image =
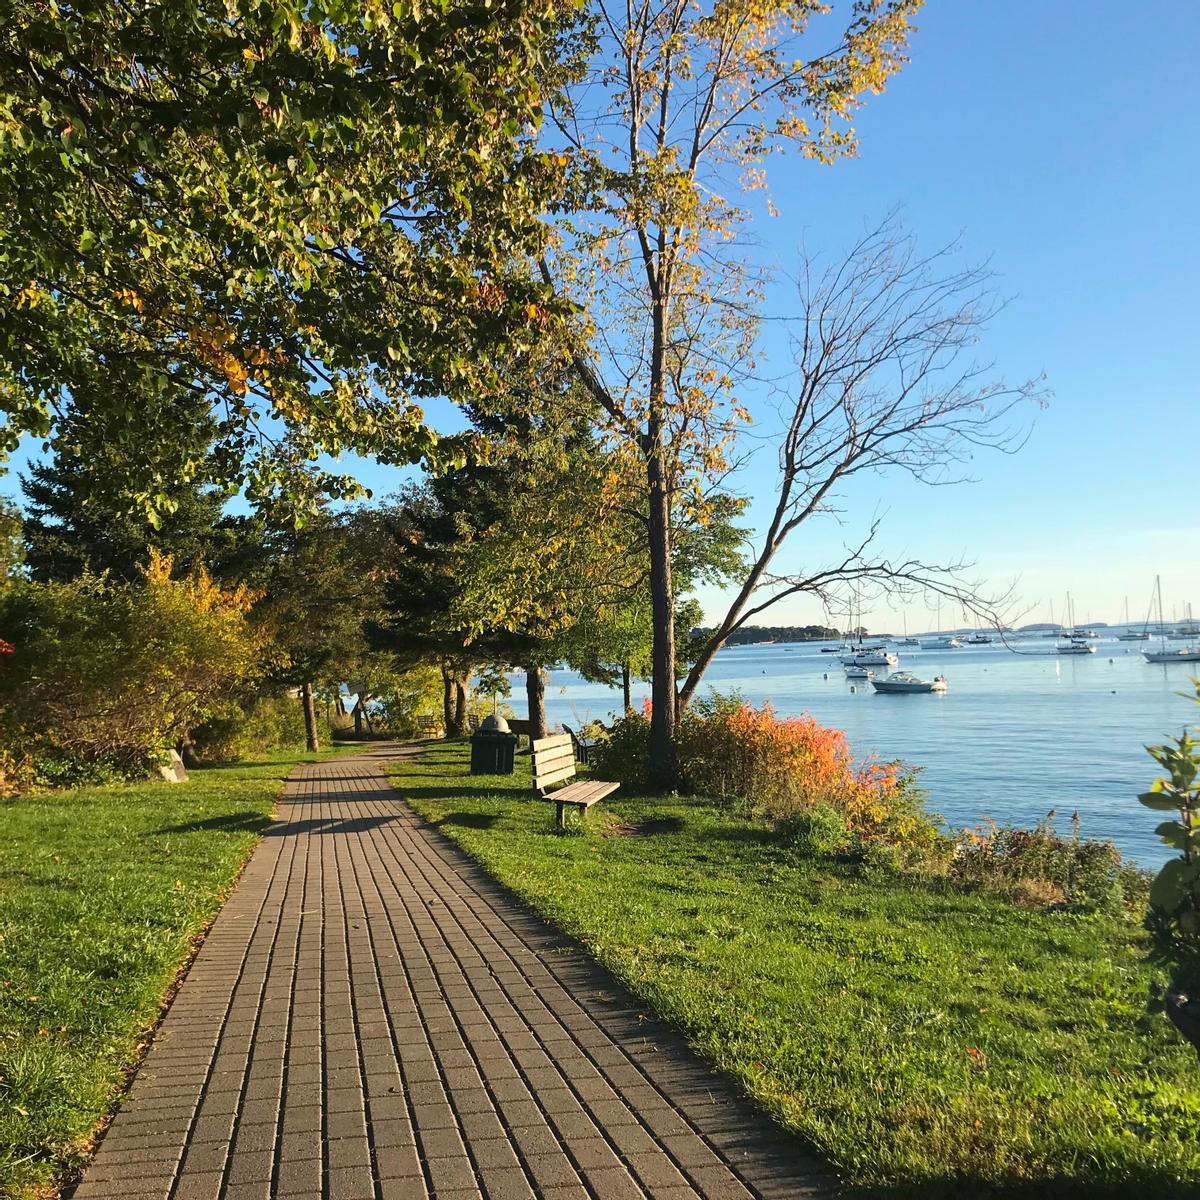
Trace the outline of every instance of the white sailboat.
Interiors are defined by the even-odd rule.
[[[1167,649],[1165,634],[1160,634],[1160,647],[1157,651],[1149,650],[1142,651],[1144,657],[1148,663],[1200,662],[1200,647],[1193,643],[1174,649]],[[1158,626],[1160,630],[1164,628],[1160,577],[1156,575],[1156,594],[1158,613]]]
[[[1126,632],[1118,635],[1118,640],[1123,641],[1148,641],[1150,637],[1149,631],[1145,627],[1140,631],[1129,628],[1130,622],[1128,597],[1126,594],[1125,601],[1125,618]]]
[[[1200,637],[1200,628],[1192,617],[1191,603],[1187,605],[1188,617],[1179,623],[1174,630],[1167,635],[1172,639],[1193,641]]]
[[[923,643],[924,648],[945,649],[955,649],[960,648],[962,643],[957,638],[943,634],[931,641]],[[940,631],[940,595],[937,604],[937,623]]]
[[[1087,655],[1096,653],[1096,647],[1094,643],[1088,640],[1092,635],[1086,632],[1079,631],[1075,628],[1073,606],[1069,592],[1066,603],[1067,619],[1070,623],[1068,628],[1064,630],[1056,644],[1056,653],[1060,655]]]
[[[887,650],[885,644],[877,642],[868,645],[862,637],[862,622],[861,601],[859,597],[858,622],[856,628],[859,632],[858,644],[852,648],[851,653],[841,659],[849,674],[849,667],[862,668],[876,666],[886,666],[890,667],[898,665],[899,659],[896,654]]]

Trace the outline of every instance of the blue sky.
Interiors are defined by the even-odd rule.
[[[1046,619],[1051,599],[1057,616],[1070,589],[1080,619],[1117,620],[1127,592],[1135,617],[1144,612],[1156,571],[1162,574],[1166,607],[1200,601],[1200,511],[1196,491],[1200,396],[1194,361],[1200,250],[1194,219],[1200,174],[1195,145],[1200,112],[1194,57],[1200,41],[1200,5],[1180,0],[1141,7],[1098,0],[1086,4],[1024,0],[933,0],[922,15],[908,66],[860,118],[861,156],[828,169],[793,160],[773,167],[772,194],[783,215],[755,230],[787,264],[802,238],[809,247],[835,249],[898,204],[904,224],[929,248],[961,235],[969,257],[990,260],[1008,305],[992,326],[982,351],[1011,382],[1045,370],[1054,395],[1048,409],[1034,416],[1030,441],[1017,456],[983,455],[971,467],[976,483],[931,490],[897,477],[871,480],[853,492],[849,530],[859,528],[877,511],[885,515],[883,548],[942,560],[964,554],[997,583],[1018,582],[1031,620]],[[817,560],[841,544],[837,530],[815,530],[788,554],[793,563]],[[794,619],[819,617],[817,606],[803,601],[776,610]],[[920,628],[926,616],[914,605],[909,622]],[[881,610],[873,615],[880,626],[897,622]]]
[[[798,246],[835,251],[897,205],[904,224],[929,249],[961,234],[969,258],[990,260],[1008,305],[992,325],[982,352],[1012,381],[1045,371],[1054,395],[1048,410],[1034,414],[1030,441],[1017,456],[983,455],[971,467],[974,483],[932,490],[898,477],[866,480],[849,493],[848,527],[802,530],[783,565],[826,559],[876,513],[884,515],[883,549],[937,560],[965,556],[1000,586],[1016,581],[1033,620],[1044,619],[1070,589],[1080,618],[1117,621],[1126,593],[1136,617],[1145,611],[1155,573],[1161,573],[1167,609],[1200,602],[1200,510],[1196,499],[1200,414],[1195,358],[1200,245],[1194,225],[1200,174],[1196,150],[1200,111],[1194,56],[1200,41],[1200,3],[1168,0],[1142,7],[1109,0],[931,0],[919,23],[909,66],[860,115],[861,157],[829,167],[778,157],[771,165],[771,194],[782,215],[757,221],[752,236],[785,269],[796,261]],[[379,495],[393,489],[402,474],[357,461],[351,468]],[[802,599],[775,609],[777,622],[821,620],[819,605]],[[770,503],[757,471],[739,485],[752,498],[751,521]],[[787,311],[788,290],[779,284],[768,297],[774,311]],[[920,605],[911,607],[908,620],[914,631],[932,624]],[[866,613],[867,624],[898,626],[898,613]],[[721,597],[706,593],[701,599],[713,617]],[[12,474],[0,486],[15,491]]]

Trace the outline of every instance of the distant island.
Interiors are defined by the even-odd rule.
[[[726,645],[740,645],[776,642],[799,642],[838,639],[844,635],[838,629],[818,625],[798,626],[770,626],[746,625],[734,631],[726,640]],[[692,631],[693,638],[709,638],[716,630],[699,628]]]

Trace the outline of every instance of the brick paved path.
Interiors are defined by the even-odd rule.
[[[385,746],[365,756],[299,767],[288,785],[279,814],[211,930],[76,1195],[77,1199],[234,1200],[271,1196],[350,1200],[505,1200],[744,1199],[834,1195],[834,1182],[790,1140],[778,1135],[674,1036],[653,1021],[571,942],[546,927],[413,814],[382,778],[382,760],[403,750]]]

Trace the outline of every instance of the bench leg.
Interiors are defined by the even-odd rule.
[[[561,802],[557,802],[557,811],[556,824],[558,829],[565,829],[566,825],[565,820],[565,815],[566,805]]]

